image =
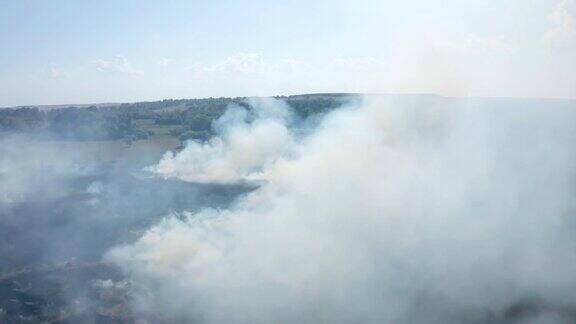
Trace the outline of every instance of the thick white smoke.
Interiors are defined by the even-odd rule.
[[[167,152],[158,164],[148,169],[166,178],[178,178],[188,181],[206,183],[234,183],[246,178],[256,179],[264,166],[273,162],[289,150],[292,144],[292,137],[287,128],[293,118],[289,108],[285,103],[269,98],[256,98],[249,101],[254,109],[250,111],[238,106],[229,108],[225,114],[217,122],[214,127],[218,135],[206,143],[201,143],[194,141],[189,141],[183,151],[176,154],[172,152]]]
[[[459,323],[526,321],[567,323],[576,297],[575,214],[576,110],[481,108],[476,101],[433,100],[422,106],[410,100],[367,98],[361,106],[344,108],[328,114],[311,134],[298,140],[279,119],[260,115],[251,123],[243,116],[223,123],[220,137],[206,144],[191,144],[181,153],[166,156],[155,169],[163,175],[199,182],[226,182],[251,180],[256,171],[263,185],[238,201],[231,210],[210,210],[168,218],[152,228],[134,244],[113,249],[106,257],[121,266],[131,277],[137,289],[137,308],[204,323]],[[534,313],[518,311],[518,305],[539,305]]]

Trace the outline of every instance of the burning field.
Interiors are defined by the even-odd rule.
[[[232,104],[212,123],[211,138],[191,140],[165,153],[115,158],[94,164],[94,152],[61,149],[56,142],[42,142],[11,135],[2,140],[1,172],[5,186],[0,199],[0,322],[186,323],[572,323],[576,321],[576,104],[569,100],[457,99],[434,96],[353,96],[337,109],[303,117],[282,99],[252,98],[243,105]]]

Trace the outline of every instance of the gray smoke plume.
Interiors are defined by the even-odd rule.
[[[304,136],[293,135],[287,116],[282,103],[266,102],[264,108],[276,111],[272,116],[256,113],[251,120],[240,109],[228,113],[218,124],[220,137],[206,143],[190,143],[182,152],[165,156],[153,169],[164,177],[176,177],[187,181],[228,183],[258,180],[261,187],[240,198],[228,209],[208,209],[167,218],[148,230],[137,242],[112,249],[105,258],[119,265],[131,279],[135,288],[135,307],[143,312],[169,314],[182,321],[205,323],[568,323],[576,318],[576,248],[574,214],[576,210],[576,112],[572,103],[547,110],[548,101],[510,104],[505,100],[460,100],[367,96],[362,102],[327,114],[315,129]]]

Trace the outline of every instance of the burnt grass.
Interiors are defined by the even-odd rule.
[[[160,315],[147,314],[148,318],[136,317],[131,309],[130,284],[119,270],[113,266],[102,262],[103,255],[113,246],[133,242],[148,228],[170,214],[178,215],[183,211],[196,211],[202,208],[222,209],[229,205],[239,196],[253,190],[254,186],[240,185],[231,186],[200,184],[154,178],[140,172],[141,168],[110,165],[100,165],[92,168],[84,168],[82,172],[69,174],[54,180],[45,186],[39,184],[36,190],[20,201],[7,204],[0,204],[0,292],[0,323],[131,323],[144,319],[152,323],[175,323],[174,319],[170,320]],[[54,187],[66,189],[55,194]]]

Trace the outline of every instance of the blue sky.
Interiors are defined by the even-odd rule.
[[[0,0],[0,106],[70,103],[109,102],[216,96],[268,95],[314,92],[425,92],[456,96],[576,97],[576,6],[572,0],[481,0],[326,1],[260,1],[216,0],[212,1],[58,0]]]

